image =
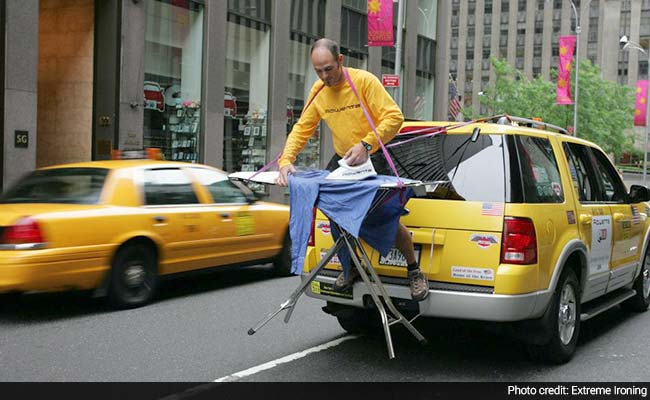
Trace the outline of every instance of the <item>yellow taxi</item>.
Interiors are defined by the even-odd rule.
[[[230,181],[223,171],[204,165],[177,162],[146,160],[111,160],[70,164],[38,169],[20,180],[3,194],[0,200],[0,293],[76,289],[94,289],[97,295],[106,295],[111,304],[119,308],[138,307],[150,301],[155,294],[160,276],[219,266],[273,262],[277,275],[288,275],[290,271],[290,240],[288,234],[289,211],[287,206],[257,200],[253,193],[240,183]]]
[[[605,153],[594,143],[568,135],[563,129],[528,119],[504,116],[479,123],[450,127],[437,135],[392,148],[400,176],[432,183],[407,203],[408,214],[400,220],[411,232],[420,267],[429,280],[429,297],[421,303],[410,301],[405,258],[395,248],[385,258],[366,246],[374,267],[395,303],[415,315],[501,322],[501,326],[526,342],[531,355],[543,361],[558,363],[567,362],[574,354],[581,322],[619,304],[626,310],[643,311],[648,310],[650,289],[650,257],[648,249],[650,191],[644,186],[634,185],[628,190]],[[351,332],[363,332],[377,327],[377,313],[373,310],[369,292],[360,280],[350,290],[338,293],[331,289],[341,267],[335,257],[308,287],[307,295],[327,301],[325,311],[335,316],[343,328]],[[333,243],[329,221],[318,211],[312,232],[314,245],[308,248],[303,277],[314,268]],[[406,122],[398,138],[407,139],[429,128],[434,132],[450,122]]]

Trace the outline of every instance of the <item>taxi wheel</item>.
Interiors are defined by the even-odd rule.
[[[274,267],[274,272],[276,276],[291,276],[291,249],[292,245],[288,232],[285,236],[282,249],[280,253],[275,257],[273,261]]]
[[[621,303],[622,308],[628,311],[639,312],[647,311],[650,305],[650,246],[646,251],[642,264],[641,272],[635,281],[633,287],[636,291],[636,295]]]
[[[553,298],[550,311],[550,316],[548,329],[551,333],[551,340],[547,343],[543,345],[529,345],[528,349],[530,354],[533,358],[547,363],[556,364],[562,364],[567,362],[573,357],[576,348],[580,325],[580,308],[579,284],[574,271],[570,268],[566,268],[563,272]]]
[[[132,244],[121,248],[116,255],[113,264],[108,295],[108,299],[111,305],[119,309],[123,309],[139,307],[149,302],[153,297],[157,288],[158,278],[155,253],[150,247],[144,244]]]

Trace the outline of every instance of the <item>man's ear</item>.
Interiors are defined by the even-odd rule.
[[[340,65],[343,65],[343,55],[341,54],[339,54],[338,59]]]

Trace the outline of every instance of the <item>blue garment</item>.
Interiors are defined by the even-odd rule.
[[[385,256],[393,245],[396,237],[399,218],[404,212],[401,200],[406,201],[412,194],[412,190],[407,190],[404,196],[397,195],[389,197],[382,206],[367,215],[379,188],[382,184],[397,182],[397,177],[382,175],[358,181],[325,180],[330,171],[318,170],[297,173],[289,176],[290,202],[290,234],[292,241],[292,274],[300,274],[303,267],[307,243],[309,238],[312,218],[312,207],[317,207],[333,221],[356,238],[360,237]],[[337,253],[345,271],[349,271],[350,262],[349,251],[345,247]],[[335,240],[339,237],[333,226],[332,233]]]

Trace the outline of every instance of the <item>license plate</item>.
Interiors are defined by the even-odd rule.
[[[407,267],[407,263],[406,259],[402,254],[397,248],[392,248],[386,256],[380,256],[378,264],[382,265],[389,266]],[[421,245],[417,244],[414,247],[415,256],[419,264],[421,248]]]

